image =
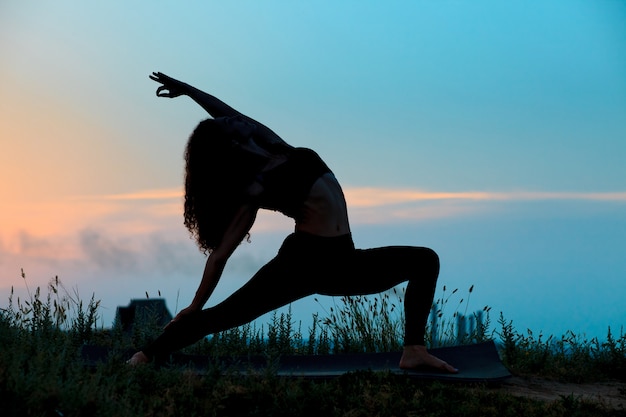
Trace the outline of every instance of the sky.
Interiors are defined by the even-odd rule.
[[[208,115],[188,98],[158,98],[148,74],[157,70],[201,88],[268,126],[294,146],[312,147],[326,160],[345,189],[356,247],[404,244],[432,247],[440,255],[442,266],[436,297],[460,289],[451,302],[473,311],[489,305],[494,326],[500,312],[519,330],[560,336],[569,330],[586,337],[605,337],[609,326],[616,334],[626,322],[626,132],[626,2],[614,0],[474,1],[384,1],[300,2],[278,1],[101,2],[4,0],[0,5],[0,270],[0,307],[7,307],[12,286],[18,298],[58,276],[68,292],[101,300],[101,325],[110,326],[118,305],[127,305],[131,298],[164,297],[172,313],[187,306],[196,290],[205,260],[182,223],[183,148],[194,126]],[[275,213],[261,213],[252,231],[251,241],[237,248],[209,305],[220,301],[243,283],[275,253],[294,223]],[[292,304],[295,317],[308,327],[312,315],[339,301],[312,297]]]

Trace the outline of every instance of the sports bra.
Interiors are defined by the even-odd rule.
[[[318,178],[327,173],[332,172],[316,152],[307,148],[293,148],[288,154],[286,161],[269,170],[257,175],[256,180],[263,188],[262,193],[254,199],[260,207],[278,211],[297,220],[301,217],[301,211],[312,186]]]

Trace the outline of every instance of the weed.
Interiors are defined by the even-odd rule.
[[[619,338],[614,337],[609,327],[606,342],[600,342],[597,337],[590,340],[583,338],[569,331],[559,339],[552,336],[545,338],[542,333],[535,335],[529,328],[525,334],[517,332],[513,327],[512,321],[507,321],[501,312],[498,322],[501,328],[499,335],[502,341],[502,353],[504,362],[512,372],[529,375],[539,375],[569,382],[589,382],[608,378],[626,381],[626,335],[621,328]]]
[[[200,377],[191,372],[175,368],[146,366],[134,368],[124,366],[121,356],[115,355],[95,368],[86,368],[80,358],[80,344],[102,343],[124,350],[133,342],[96,326],[99,303],[93,296],[87,303],[81,302],[77,291],[69,293],[56,277],[49,285],[47,295],[28,289],[28,300],[14,300],[12,290],[8,307],[0,312],[0,400],[3,416],[52,415],[134,416],[139,415],[329,415],[422,415],[513,416],[619,415],[619,410],[607,410],[598,405],[573,396],[546,403],[496,393],[476,387],[420,382],[380,373],[358,372],[325,382],[280,379],[268,374],[243,378],[216,371]],[[380,296],[341,299],[325,317],[315,315],[304,339],[301,324],[294,322],[291,311],[273,316],[268,324],[260,326],[253,323],[208,337],[188,350],[216,355],[235,355],[253,352],[267,355],[391,349],[398,346],[402,324],[401,293],[391,291]],[[625,375],[626,339],[623,329],[618,337],[609,330],[606,342],[582,339],[570,332],[558,339],[528,332],[520,335],[501,313],[499,321],[502,350],[505,362],[514,372],[554,376],[572,380],[614,378]],[[456,317],[468,317],[468,307],[459,302],[450,320],[444,312],[452,294],[445,292],[433,309],[437,321],[429,324],[429,334],[436,343],[482,341],[489,333],[488,319],[467,319],[463,325]],[[148,320],[139,326],[154,326]]]

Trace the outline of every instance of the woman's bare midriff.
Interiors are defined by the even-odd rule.
[[[342,190],[335,176],[331,173],[327,173],[320,177],[312,186],[309,195],[304,203],[302,218],[297,221],[295,226],[295,230],[305,232],[316,235],[330,237],[344,235],[350,233],[346,201]]]

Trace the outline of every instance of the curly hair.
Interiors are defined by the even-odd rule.
[[[186,164],[185,169],[184,223],[203,253],[212,252],[220,242],[237,209],[245,202],[246,190],[260,170],[265,161],[262,157],[242,150],[237,145],[236,138],[225,133],[212,118],[200,122],[188,140],[184,156]]]

